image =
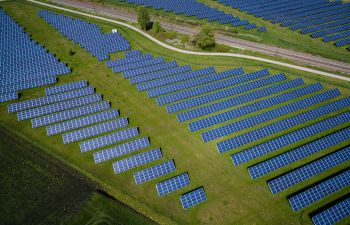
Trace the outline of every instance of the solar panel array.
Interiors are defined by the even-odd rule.
[[[163,10],[167,12],[173,12],[176,14],[183,14],[190,17],[194,16],[198,19],[206,19],[211,22],[217,22],[221,24],[230,24],[235,27],[240,26],[244,26],[245,30],[249,30],[255,27],[255,24],[253,23],[250,24],[247,20],[242,20],[238,17],[231,14],[228,14],[221,10],[215,9],[217,8],[212,8],[205,4],[194,0],[179,0],[175,1],[149,0],[125,0],[126,4],[127,3],[138,5],[143,5],[146,7],[151,7],[157,10]]]
[[[350,170],[347,170],[335,176],[321,182],[303,191],[288,198],[288,200],[292,207],[294,211],[298,211],[317,201],[321,200],[321,199],[350,185]]]
[[[181,198],[181,202],[184,209],[187,209],[192,207],[196,205],[205,201],[206,201],[207,198],[204,190],[203,187],[201,187],[199,188],[182,195]]]
[[[47,135],[50,136],[58,134],[62,134],[63,143],[66,144],[75,142],[79,142],[80,149],[83,153],[112,145],[112,147],[92,152],[95,164],[99,164],[117,158],[122,158],[112,163],[115,174],[117,174],[149,164],[162,159],[163,155],[160,148],[143,151],[151,146],[150,139],[146,137],[139,138],[139,132],[137,127],[129,127],[128,118],[119,118],[119,113],[117,109],[110,109],[110,103],[102,100],[101,96],[95,93],[94,87],[89,87],[87,81],[77,81],[47,88],[45,92],[47,96],[20,102],[14,103],[8,106],[8,112],[16,112],[18,117],[22,120],[32,118],[32,128],[46,126]],[[173,160],[169,160],[144,169],[140,171],[134,172],[135,182],[138,184],[157,178],[175,171],[175,165]],[[185,186],[189,186],[190,181],[186,172],[186,177],[180,175],[156,185],[163,189],[163,194],[176,191]],[[137,58],[143,53],[137,51],[126,52],[126,55]],[[88,102],[84,100],[92,96],[100,96],[95,101]],[[181,176],[183,180],[178,180]]]
[[[319,0],[314,1],[300,0],[296,1],[274,0],[259,0],[255,1],[237,0],[219,0],[219,2],[226,5],[240,10],[274,23],[280,23],[282,27],[287,27],[292,30],[298,30],[302,34],[311,34],[310,36],[314,38],[323,37],[323,41],[327,42],[330,41],[349,39],[350,35],[349,31],[350,17],[350,4],[339,1]],[[350,43],[346,43],[348,46]],[[341,45],[336,45],[337,46],[343,46]]]
[[[271,189],[276,193],[286,189],[294,185],[306,180],[323,172],[330,169],[335,167],[340,164],[344,163],[350,160],[350,147],[342,149],[319,159],[303,166],[298,168],[283,175],[272,179],[268,183]]]
[[[38,11],[38,15],[42,18],[49,24],[70,40],[74,41],[74,43],[85,49],[100,61],[109,59],[109,54],[112,53],[123,51],[130,49],[130,44],[120,33],[116,32],[106,34],[102,33],[102,30],[95,24],[90,23],[82,20],[67,16],[63,14],[57,14],[46,10]]]
[[[350,216],[350,197],[347,198],[318,213],[312,217],[312,221],[313,221],[315,225],[332,225],[337,223],[349,216]]]
[[[70,68],[64,63],[59,61],[52,53],[48,53],[44,47],[31,39],[30,35],[18,24],[0,7],[0,28],[1,32],[0,41],[0,103],[18,99],[18,92],[28,89],[57,83],[56,76],[67,74],[71,72]]]
[[[238,151],[230,156],[235,166],[246,163],[250,174],[253,179],[257,179],[266,175],[270,175],[268,183],[272,185],[273,179],[281,179],[273,189],[280,191],[298,184],[311,178],[320,176],[330,168],[334,168],[349,161],[350,156],[347,151],[341,151],[337,154],[323,157],[329,153],[330,149],[340,150],[350,139],[348,132],[350,117],[350,98],[342,98],[339,90],[325,90],[320,83],[307,84],[300,78],[290,80],[283,74],[272,75],[266,69],[244,74],[242,67],[218,73],[210,67],[195,71],[187,67],[184,71],[180,71],[181,66],[154,72],[144,72],[140,75],[136,74],[130,77],[124,76],[129,79],[131,84],[136,84],[138,91],[147,91],[150,98],[155,98],[158,105],[164,105],[168,113],[175,113],[179,122],[187,122],[191,132],[200,131],[204,141],[215,141],[220,154],[234,149]],[[179,187],[184,183],[172,181],[176,176],[168,180],[173,184],[163,190],[157,188],[159,196],[174,188]],[[131,56],[127,54],[119,60],[127,61],[145,54],[140,52],[133,52]],[[143,64],[133,61],[133,71],[143,71]],[[316,162],[300,165],[301,160],[313,158]],[[291,163],[298,163],[299,167],[291,171],[290,167]],[[315,159],[316,154],[319,158],[321,153],[321,160]],[[270,173],[276,176],[272,179]]]

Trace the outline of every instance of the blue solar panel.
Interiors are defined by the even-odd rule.
[[[340,92],[336,89],[330,91],[318,94],[317,95],[302,99],[298,101],[267,111],[263,113],[240,120],[234,122],[217,128],[203,133],[202,134],[203,141],[207,142],[216,139],[220,137],[225,136],[250,127],[254,127],[255,125],[260,124],[291,113],[299,110],[304,109],[309,107],[331,99],[336,97],[340,95]]]
[[[66,144],[84,139],[108,132],[119,129],[128,125],[128,119],[126,118],[122,118],[120,119],[111,121],[85,128],[67,133],[66,133],[62,135],[63,139],[63,143]]]
[[[257,88],[268,85],[273,83],[282,81],[286,79],[285,75],[281,74],[272,76],[240,85],[231,87],[227,89],[217,91],[213,90],[202,89],[200,88],[182,92],[173,94],[173,99],[175,101],[193,97],[200,94],[205,94],[200,96],[187,100],[167,106],[167,110],[169,113],[178,111],[214,101],[232,96],[241,93]],[[207,92],[216,91],[212,93],[207,93]],[[197,90],[196,92],[192,92],[193,90]]]
[[[231,120],[244,115],[279,104],[286,102],[322,89],[321,83],[317,83],[304,87],[275,96],[255,102],[232,110],[228,111],[209,117],[199,120],[193,122],[189,124],[189,128],[191,132],[206,128],[216,124],[222,123],[226,121]]]
[[[137,86],[138,90],[145,90],[153,88],[156,88],[148,91],[148,96],[150,97],[154,97],[167,93],[164,89],[166,87],[162,88],[157,88],[163,86],[178,82],[184,81],[195,78],[204,76],[205,75],[211,74],[215,73],[215,69],[213,67],[210,67],[199,70],[193,71],[186,73],[182,74],[178,74],[173,76],[166,77],[140,84]]]
[[[350,216],[350,197],[332,206],[321,212],[320,212],[312,217],[312,220],[315,225],[333,225],[349,216]]]
[[[229,78],[233,76],[241,74],[244,72],[242,68],[236,68],[238,69],[234,69],[220,73],[216,74],[208,74],[210,75],[205,74],[204,76],[196,77],[193,79],[186,80],[179,83],[171,84],[166,86],[158,87],[158,88],[154,90],[150,90],[149,93],[154,92],[156,92],[158,96],[159,95],[167,94],[173,92],[179,91],[184,89],[193,88],[193,87],[201,85],[206,84],[224,79]],[[158,80],[157,80],[147,83],[139,84],[138,86],[138,90],[146,90],[151,88],[156,84],[158,84]],[[176,75],[178,76],[176,77],[180,76],[182,75]]]
[[[304,139],[325,131],[332,128],[340,125],[347,122],[349,117],[349,112],[343,113],[338,115],[321,121],[294,131],[290,132],[286,134],[268,141],[232,155],[232,158],[234,165],[238,165],[269,153],[280,149],[291,144],[295,143]],[[256,169],[250,169],[255,171],[253,177],[261,175]],[[264,170],[258,170],[262,172]]]
[[[83,80],[79,81],[64,84],[51,87],[45,89],[46,96],[47,95],[51,95],[60,93],[82,88],[87,87],[87,81]]]
[[[206,201],[207,198],[203,187],[200,187],[200,188],[193,190],[192,191],[182,195],[181,196],[180,198],[183,208],[186,209],[190,208],[203,202]]]
[[[183,174],[176,176],[161,182],[156,184],[156,188],[159,196],[163,196],[169,193],[173,192],[182,188],[189,185],[190,183],[190,179],[188,175],[188,173],[183,173]]]
[[[311,187],[310,188],[288,198],[288,200],[292,207],[294,211],[298,211],[310,205],[315,202],[316,202],[329,195],[346,187],[350,185],[350,170],[347,170],[318,184]]]
[[[129,78],[131,84],[136,84],[146,82],[157,79],[163,78],[165,77],[174,75],[184,73],[191,71],[191,67],[189,65],[185,65],[187,66],[177,67],[171,68],[156,72],[150,73]]]
[[[152,150],[142,153],[117,161],[113,163],[113,167],[115,174],[118,174],[131,169],[151,162],[161,158],[162,157],[162,153],[159,147],[156,149]]]
[[[17,100],[18,98],[18,94],[15,92],[12,93],[0,94],[0,103],[9,101],[13,100]]]
[[[149,140],[147,137],[143,138],[132,141],[103,150],[96,152],[93,154],[94,158],[94,160],[96,164],[114,158],[133,152],[150,146],[150,144]]]
[[[92,95],[86,96],[79,98],[71,100],[69,100],[57,103],[51,105],[47,105],[37,108],[30,109],[23,111],[18,112],[17,116],[19,121],[33,118],[65,110],[75,108],[81,106],[86,105],[97,102],[102,100],[102,96],[99,94],[94,94]]]
[[[140,54],[133,57],[128,57],[115,60],[107,61],[106,63],[107,67],[114,67],[119,66],[124,64],[135,63],[140,61],[149,60],[153,58],[154,57],[150,54],[144,54],[144,55],[140,53]]]
[[[289,81],[288,82],[272,86],[254,91],[228,99],[208,105],[203,106],[198,108],[181,113],[177,115],[179,122],[181,122],[189,120],[209,114],[232,107],[238,105],[258,99],[272,94],[277,93],[304,83],[302,79],[295,80]]]
[[[162,70],[164,70],[170,68],[178,67],[178,65],[176,61],[170,61],[172,62],[168,62],[158,63],[154,65],[151,65],[138,68],[126,71],[123,72],[123,76],[126,78],[129,78],[139,76],[150,73],[158,72]]]
[[[140,184],[154,179],[169,173],[173,172],[176,168],[173,160],[168,160],[170,161],[167,161],[145,169],[134,173],[134,177],[135,181],[136,184]]]
[[[350,147],[348,147],[338,151],[321,158],[317,160],[307,164],[292,171],[282,175],[269,181],[270,186],[278,186],[278,190],[284,190],[292,186],[308,179],[334,167],[350,160]]]
[[[128,129],[116,132],[89,140],[82,142],[79,143],[81,151],[82,152],[84,152],[96,149],[119,142],[130,139],[139,135],[138,129],[137,127],[133,127]]]
[[[280,168],[287,165],[297,161],[305,158],[313,154],[326,150],[326,149],[343,142],[349,142],[350,136],[350,128],[342,130],[314,141],[285,153],[268,160],[266,164],[270,164],[270,167],[273,167],[273,169]],[[279,192],[283,190],[284,186],[280,186],[274,179],[268,182],[270,189],[274,194]],[[341,134],[343,136],[337,136]]]
[[[83,20],[70,17],[63,14],[57,14],[46,10],[42,10],[37,14],[42,18],[49,24],[70,40],[74,41],[75,44],[79,44],[80,47],[83,48],[94,56],[100,61],[109,59],[109,54],[111,53],[123,51],[130,49],[130,45],[128,41],[118,32],[108,33],[102,33],[102,29],[96,25]]]
[[[47,133],[48,136],[57,134],[72,130],[90,125],[108,120],[116,118],[119,116],[118,110],[114,109],[112,109],[107,111],[87,116],[71,120],[57,124],[49,126],[46,127]]]
[[[29,100],[21,102],[10,104],[8,107],[8,112],[16,112],[33,108],[42,106],[59,102],[88,95],[92,94],[95,92],[93,87],[87,87],[85,88],[57,94]]]
[[[112,69],[114,73],[124,72],[130,70],[131,70],[148,66],[157,64],[164,63],[165,61],[163,57],[160,57],[156,58],[139,62],[138,63],[124,64],[114,67]],[[122,75],[126,78],[131,76],[132,74],[127,75],[129,76],[124,76],[124,74]]]
[[[228,151],[234,148],[238,148],[239,147],[257,140],[270,135],[293,127],[312,120],[332,112],[334,112],[343,108],[350,106],[350,98],[343,98],[345,99],[338,100],[322,106],[318,107],[308,111],[288,118],[260,128],[224,141],[217,144],[218,151],[221,153]]]
[[[104,110],[109,109],[110,107],[110,103],[106,101],[105,101],[85,106],[74,109],[61,112],[44,116],[43,117],[35,118],[31,120],[32,124],[32,128],[35,128],[43,126],[60,122],[78,117],[98,112]]]
[[[197,87],[180,92],[174,93],[172,94],[159,97],[157,100],[158,105],[162,105],[174,102],[180,100],[196,96],[201,94],[205,94],[209,92],[215,91],[235,85],[246,82],[252,80],[268,76],[269,72],[266,70],[261,70],[263,71],[259,71],[252,73],[239,76],[236,76],[232,78],[205,85],[203,86]],[[150,97],[150,92],[149,95]]]
[[[0,86],[0,92],[1,96],[3,94],[15,92],[28,89],[39,87],[52,84],[55,84],[57,81],[56,77],[48,77],[40,79],[28,81],[24,81],[14,84],[2,86]]]

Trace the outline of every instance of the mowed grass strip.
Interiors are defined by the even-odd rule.
[[[166,159],[175,158],[178,173],[188,171],[191,178],[191,188],[204,185],[209,200],[195,208],[186,211],[182,209],[179,199],[181,192],[172,193],[165,197],[158,197],[154,186],[160,179],[136,186],[130,172],[116,176],[113,172],[111,164],[94,165],[91,154],[81,154],[77,144],[63,145],[61,136],[47,137],[44,128],[32,130],[29,122],[18,123],[14,114],[7,114],[6,103],[0,106],[0,119],[7,125],[45,147],[46,150],[62,158],[79,169],[100,184],[111,194],[141,212],[146,214],[160,223],[197,224],[297,224],[301,216],[291,210],[284,195],[272,196],[264,182],[255,182],[250,179],[246,169],[242,167],[234,168],[229,157],[222,157],[218,155],[214,144],[203,143],[198,135],[191,135],[185,124],[179,124],[174,115],[168,115],[163,107],[158,107],[154,101],[147,98],[146,93],[139,93],[127,80],[122,78],[120,74],[114,74],[105,66],[103,62],[99,62],[89,54],[63,37],[56,31],[37,16],[38,7],[22,2],[12,2],[1,4],[9,14],[13,17],[31,33],[33,38],[43,44],[63,61],[68,63],[73,70],[72,74],[60,78],[60,83],[84,79],[88,80],[102,94],[106,100],[111,100],[113,107],[120,109],[122,116],[130,117],[130,126],[139,126],[141,133],[151,137],[152,146],[161,146]],[[212,65],[219,71],[241,66],[248,72],[264,68],[272,68],[271,72],[285,72],[291,79],[301,75],[296,71],[272,66],[247,60],[233,59],[225,57],[199,57],[180,54],[168,51],[158,46],[139,35],[122,27],[116,27],[130,41],[133,47],[152,53],[157,56],[165,56],[168,60],[175,59],[182,65],[191,64],[195,70]],[[22,100],[42,95],[43,89],[39,88],[24,92]],[[89,20],[102,26],[105,31],[109,31],[117,26],[93,20]],[[306,214],[301,214],[306,225],[312,223]],[[305,74],[309,82],[315,82],[313,74]],[[77,52],[73,56],[69,56],[69,49]],[[334,87],[334,82],[324,86]],[[347,84],[337,83],[347,88]]]

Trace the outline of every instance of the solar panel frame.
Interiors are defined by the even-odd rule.
[[[160,148],[157,148],[152,150],[134,155],[124,159],[117,161],[112,164],[115,175],[126,171],[146,164],[162,158],[162,153]]]
[[[85,152],[97,149],[105,146],[114,144],[123,141],[130,139],[139,135],[139,132],[137,127],[134,127],[119,131],[99,137],[85,141],[79,143],[80,148],[81,152]]]
[[[100,102],[80,107],[73,109],[60,112],[32,119],[31,121],[32,125],[32,128],[35,128],[60,122],[78,117],[98,112],[104,110],[109,109],[110,107],[110,102],[106,101],[102,101]]]
[[[87,81],[83,80],[79,81],[64,84],[60,85],[58,85],[51,87],[45,89],[45,93],[46,95],[50,95],[55,94],[72,90],[77,89],[83,88],[88,86],[88,85]]]
[[[159,196],[163,196],[176,191],[186,186],[190,185],[190,179],[188,173],[184,173],[179,175],[168,179],[163,181],[156,184],[156,189]]]
[[[182,195],[181,196],[180,198],[182,206],[185,209],[187,209],[199,204],[207,200],[207,198],[203,187],[201,187],[196,189]]]
[[[117,109],[110,109],[110,110],[99,113],[94,114],[78,118],[52,125],[46,127],[47,133],[48,137],[49,136],[69,131],[83,127],[97,123],[106,121],[112,119],[118,118],[119,117],[119,113]]]
[[[141,149],[146,148],[150,146],[149,137],[145,137],[143,138],[138,139],[122,144],[106,149],[93,153],[95,164],[103,162],[132,152],[137,151]]]
[[[345,199],[328,208],[323,211],[316,214],[317,215],[312,216],[312,220],[315,225],[332,225],[344,219],[350,215],[350,197],[349,197]]]
[[[350,185],[350,170],[347,170],[337,175],[327,179],[301,192],[294,195],[288,197],[288,200],[291,206],[294,211],[299,211],[304,208],[322,199],[335,192],[339,191],[344,188]]]
[[[169,161],[164,162],[148,168],[133,173],[134,179],[136,184],[141,184],[148,181],[155,179],[169,173],[173,172],[176,168],[173,160],[169,160]]]
[[[67,133],[66,133],[62,135],[64,145],[65,144],[66,144],[78,141],[95,136],[105,133],[120,129],[127,126],[129,124],[127,118],[119,118],[121,119],[114,120],[99,124],[88,127],[74,131]]]

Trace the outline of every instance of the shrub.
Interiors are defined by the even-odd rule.
[[[148,12],[144,6],[140,6],[137,10],[137,20],[142,30],[148,30],[152,28],[152,22],[150,21],[150,17]]]
[[[193,45],[201,49],[206,50],[210,50],[214,48],[215,46],[215,39],[214,34],[210,27],[206,26],[197,34],[194,37],[192,41]]]
[[[158,33],[165,31],[164,30],[161,25],[160,22],[156,21],[158,22],[154,22],[152,29],[153,33],[157,34]]]

